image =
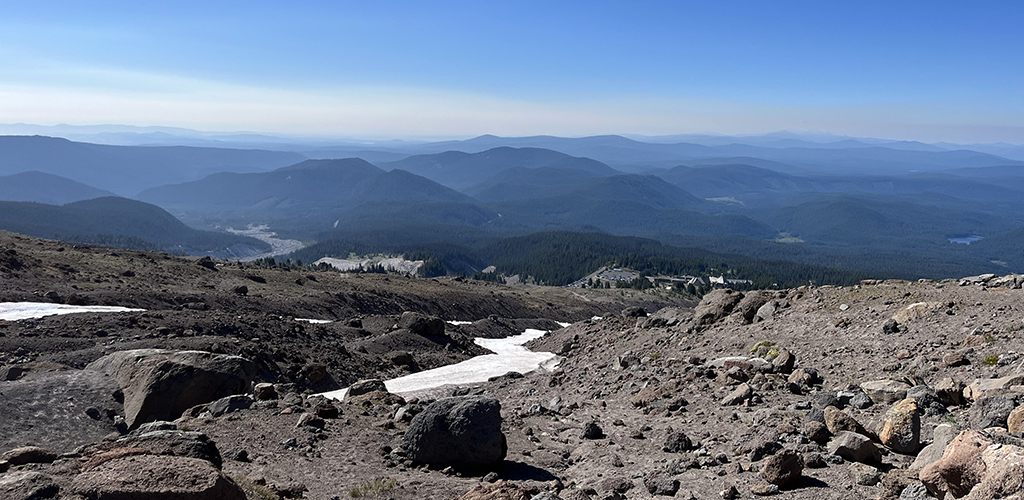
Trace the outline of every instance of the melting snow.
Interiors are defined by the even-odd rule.
[[[121,312],[144,311],[144,309],[137,309],[113,306],[77,306],[61,304],[25,302],[2,302],[0,306],[0,320],[16,321],[16,320],[40,318],[45,316],[92,312]]]
[[[522,345],[548,333],[544,330],[528,329],[522,334],[502,339],[475,338],[474,342],[495,354],[481,355],[459,363],[417,373],[386,381],[385,385],[390,393],[407,394],[450,385],[460,385],[486,382],[489,378],[506,374],[511,371],[522,373],[527,373],[542,367],[546,369],[554,369],[557,365],[557,358],[555,354],[547,352],[531,352]],[[325,397],[343,400],[349,389],[344,389],[323,393]]]

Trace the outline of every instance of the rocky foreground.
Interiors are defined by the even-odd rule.
[[[132,290],[137,302],[110,305],[148,306],[146,313],[90,314],[0,323],[3,408],[0,412],[0,498],[166,498],[170,499],[379,498],[551,499],[714,498],[1024,498],[1024,341],[1024,276],[985,276],[938,282],[881,281],[845,288],[823,287],[764,292],[714,291],[698,305],[614,302],[614,295],[571,298],[558,291],[399,278],[400,290],[376,277],[371,285],[327,273],[313,277],[332,288],[295,292],[295,274],[203,264],[132,252],[132,259],[155,262],[140,272],[167,272],[164,284],[138,283],[98,271],[104,262],[126,263],[92,255],[110,250],[57,250],[56,243],[27,239],[8,242],[21,267],[1,264],[4,298],[54,295],[65,301],[71,288],[83,302]],[[389,393],[380,380],[478,355],[471,336],[506,336],[523,327],[539,327],[561,307],[575,323],[531,343],[531,349],[555,352],[562,358],[557,370],[505,375],[475,386],[446,388],[406,397]],[[378,311],[312,309],[318,297],[378,297]],[[243,295],[217,281],[242,279],[256,273],[275,289],[257,282]],[[80,281],[46,277],[70,258]],[[353,384],[345,401],[328,400],[313,393]],[[479,316],[445,299],[447,290],[481,307]],[[336,323],[312,326],[291,319],[317,314]],[[516,321],[495,313],[489,301],[520,312]],[[174,297],[200,298],[207,308],[189,306]],[[479,321],[454,327],[437,318]],[[302,312],[281,315],[290,304]]]

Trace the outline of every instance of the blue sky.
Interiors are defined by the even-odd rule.
[[[931,141],[1024,143],[1024,2],[802,2],[553,2],[343,2],[4,2],[0,3],[0,123],[172,125],[208,130],[232,130],[377,138],[539,134],[584,135],[603,133],[761,133],[784,129]]]

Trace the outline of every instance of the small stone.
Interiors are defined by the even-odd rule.
[[[720,492],[720,496],[725,500],[734,500],[740,497],[740,493],[734,485],[733,485],[728,488]]]
[[[587,439],[591,440],[600,439],[604,437],[603,431],[597,423],[591,422],[587,422],[583,427],[580,437],[583,439]]]
[[[952,367],[965,366],[970,364],[969,360],[962,353],[958,352],[952,352],[944,355],[942,359],[943,365],[947,367]]]
[[[832,455],[836,455],[852,461],[864,463],[879,463],[881,460],[881,451],[865,436],[857,433],[846,431],[839,431],[828,444],[827,449]]]
[[[864,486],[873,486],[877,484],[881,481],[881,476],[877,468],[861,463],[850,463],[850,474],[853,481],[856,484]]]
[[[664,452],[675,453],[686,451],[693,449],[693,444],[689,437],[682,432],[672,432],[668,434],[662,449]]]
[[[741,404],[745,400],[750,399],[753,394],[753,390],[750,385],[743,383],[738,386],[724,398],[722,399],[721,404],[723,406],[733,406]]]
[[[784,449],[765,460],[760,473],[761,477],[767,482],[775,485],[784,486],[795,482],[800,479],[804,464],[801,456],[795,451],[791,449]]]
[[[254,398],[259,401],[272,400],[278,399],[278,394],[273,384],[267,383],[259,383],[254,386]]]
[[[499,475],[495,472],[490,472],[483,477],[483,481],[489,483],[494,483],[499,480]]]
[[[866,409],[872,406],[874,403],[871,398],[867,395],[863,393],[859,393],[851,398],[850,402],[850,406],[857,409]]]
[[[778,494],[780,490],[778,486],[774,484],[758,484],[751,487],[751,493],[756,496],[768,496]]]

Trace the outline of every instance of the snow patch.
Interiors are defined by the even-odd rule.
[[[552,352],[534,352],[524,348],[523,344],[544,336],[548,331],[528,328],[523,334],[501,339],[475,338],[474,343],[493,352],[493,354],[481,355],[462,362],[385,381],[385,385],[389,392],[401,395],[419,392],[448,385],[461,385],[482,383],[493,377],[503,375],[509,372],[528,373],[539,368],[553,370],[558,365],[558,357]],[[322,393],[325,397],[343,400],[349,390],[344,389]]]
[[[311,323],[312,324],[323,324],[332,323],[332,320],[315,319],[305,318],[295,318],[295,321]]]
[[[0,320],[15,321],[25,319],[34,319],[54,315],[60,315],[76,313],[99,312],[123,312],[144,311],[144,309],[129,308],[114,306],[79,306],[60,304],[25,302],[2,302],[0,306]]]

